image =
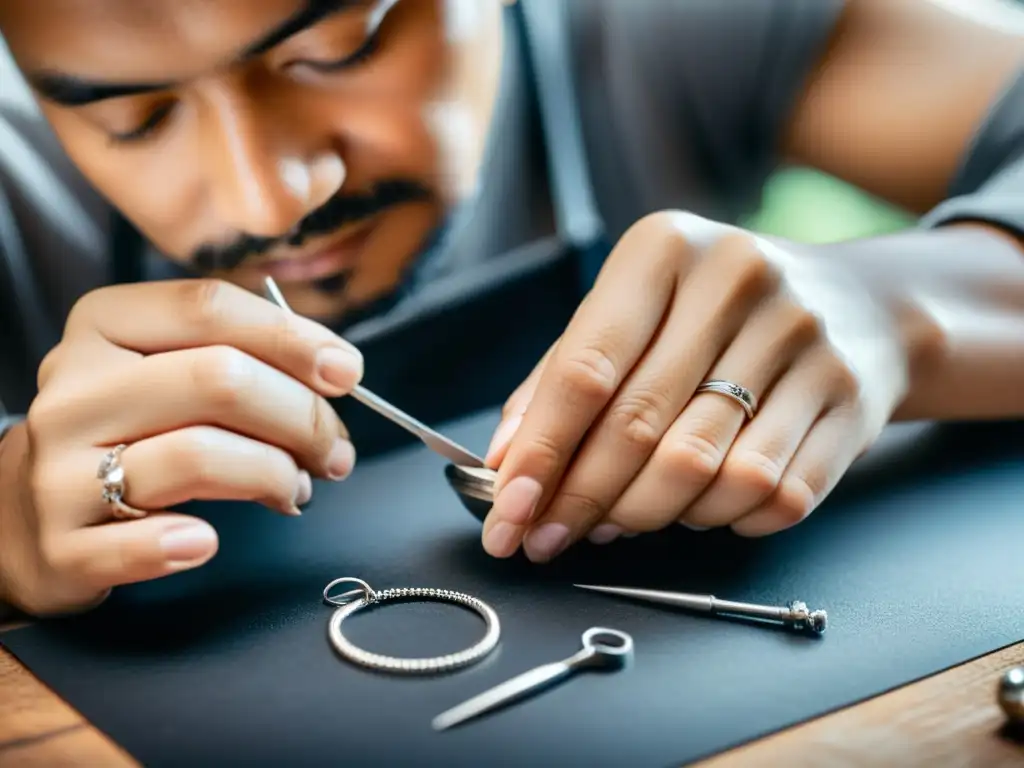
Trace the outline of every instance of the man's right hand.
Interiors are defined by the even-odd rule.
[[[311,495],[311,476],[341,480],[349,475],[356,457],[346,430],[326,398],[348,394],[362,377],[362,356],[353,346],[317,323],[286,312],[258,296],[218,280],[189,280],[107,287],[88,294],[71,311],[62,340],[39,367],[39,392],[25,420],[0,442],[0,599],[36,616],[78,610],[97,604],[114,586],[157,578],[204,564],[217,552],[217,534],[206,522],[165,510],[191,500],[255,500],[284,514],[295,514]],[[125,473],[124,503],[147,514],[139,519],[119,520],[102,496],[103,482],[96,474],[106,454],[121,443],[128,446],[119,457]]]

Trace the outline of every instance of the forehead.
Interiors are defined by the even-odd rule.
[[[0,28],[20,65],[32,69],[54,69],[102,79],[132,79],[167,78],[170,64],[185,76],[189,67],[202,68],[231,56],[268,34],[310,15],[374,7],[375,0],[14,0],[0,0]]]

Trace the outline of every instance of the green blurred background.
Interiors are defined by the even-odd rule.
[[[762,209],[754,216],[744,221],[743,226],[754,231],[784,237],[803,242],[818,243],[875,235],[904,228],[914,220],[907,214],[835,178],[813,170],[796,168],[780,171],[771,178],[765,191]]]

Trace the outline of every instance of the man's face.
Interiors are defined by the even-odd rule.
[[[258,291],[264,275],[273,275],[296,311],[330,321],[389,292],[442,220],[450,203],[475,179],[491,117],[500,66],[502,1],[494,0],[17,0],[0,3],[0,29],[66,151],[90,181],[166,255],[185,265]]]

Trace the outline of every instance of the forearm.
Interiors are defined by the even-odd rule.
[[[840,243],[826,247],[829,257],[843,260],[895,316],[911,362],[908,393],[894,415],[895,420],[931,419],[940,420],[992,419],[1024,416],[1024,248],[1014,237],[988,226],[965,223],[931,230],[915,230],[880,238]]]

